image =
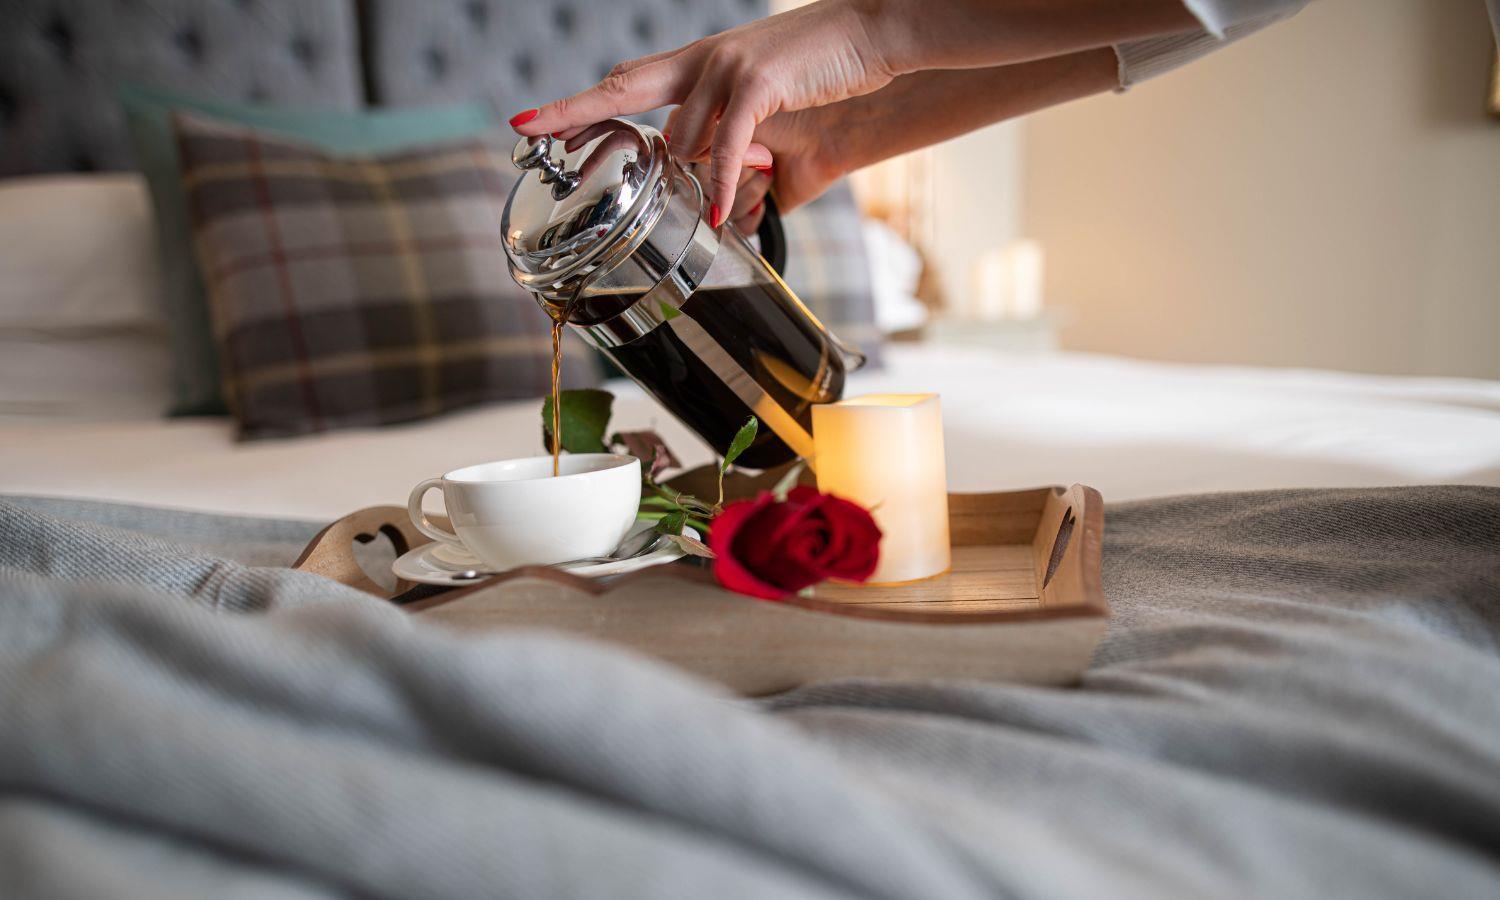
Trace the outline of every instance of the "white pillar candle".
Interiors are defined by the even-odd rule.
[[[939,396],[935,394],[873,394],[812,407],[816,471],[819,489],[859,503],[870,510],[883,535],[878,566],[870,581],[876,584],[907,581],[939,575],[950,568],[950,553],[945,461]]]
[[[1022,320],[1034,319],[1041,314],[1043,303],[1043,285],[1044,255],[1041,245],[1033,240],[1020,240],[1009,247],[1011,275],[1011,301],[1008,308],[1012,318]]]
[[[967,301],[958,305],[960,314],[966,318],[982,321],[994,321],[1004,318],[1009,294],[1009,280],[1008,259],[1004,250],[999,248],[992,248],[984,253],[975,261],[971,275],[970,293]]]
[[[971,276],[971,294],[968,303],[958,307],[971,317],[983,321],[1035,319],[1042,313],[1043,304],[1044,252],[1039,242],[1028,239],[1015,241],[1001,248],[992,248],[975,260]]]

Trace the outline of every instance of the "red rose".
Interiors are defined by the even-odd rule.
[[[858,582],[867,581],[878,563],[881,532],[867,510],[847,500],[806,487],[796,487],[781,502],[768,492],[753,500],[730,503],[712,522],[708,544],[716,552],[714,571],[721,584],[732,591],[766,599],[778,599],[829,578]]]

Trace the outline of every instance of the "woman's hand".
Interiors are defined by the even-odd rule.
[[[846,174],[877,162],[972,131],[981,126],[1118,87],[1118,62],[1113,49],[1105,48],[1025,63],[982,69],[928,71],[902,76],[877,92],[828,105],[775,115],[758,126],[751,152],[775,155],[774,170],[746,170],[730,218],[743,233],[752,233],[759,224],[762,198],[773,183],[778,207],[785,213],[813,199]],[[934,102],[935,98],[966,97],[965,103]]]
[[[852,168],[840,163],[842,142],[830,136],[842,131],[841,115],[848,103],[835,104],[773,115],[758,126],[746,155],[731,208],[725,217],[743,233],[752,234],[758,228],[763,212],[765,195],[774,188],[777,206],[785,213],[817,197]],[[711,165],[709,158],[701,157],[693,161],[704,167]],[[675,115],[668,123],[668,133],[675,133]]]
[[[633,114],[680,103],[668,131],[674,155],[687,160],[707,158],[710,168],[708,183],[712,224],[718,225],[733,213],[744,161],[759,127],[778,114],[817,107],[875,91],[889,83],[893,77],[872,40],[865,14],[856,0],[822,0],[812,5],[747,24],[668,52],[620,64],[596,87],[512,118],[511,124],[521,135],[563,134],[613,116]],[[764,165],[771,161],[755,152],[751,161]],[[789,150],[807,138],[786,141]]]
[[[509,122],[521,135],[558,134],[566,138],[603,119],[678,104],[667,131],[678,159],[708,161],[710,217],[714,226],[731,217],[747,226],[758,216],[754,205],[770,182],[763,171],[774,163],[778,202],[787,210],[821,192],[837,175],[901,152],[934,143],[1015,114],[1081,95],[1076,77],[1065,84],[1043,84],[1037,80],[1089,71],[1087,93],[1111,87],[1096,76],[1113,57],[1111,43],[1196,27],[1196,20],[1180,0],[819,0],[811,5],[735,28],[672,51],[619,64],[601,83],[576,95],[514,116]]]

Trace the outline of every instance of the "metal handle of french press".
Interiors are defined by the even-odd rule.
[[[787,259],[787,242],[778,207],[772,195],[768,192],[764,198],[764,213],[757,230],[761,255],[778,275],[785,275],[785,266]]]
[[[551,185],[553,199],[560,201],[570,195],[577,187],[581,179],[577,171],[565,171],[562,163],[551,158],[551,151],[554,141],[552,137],[544,134],[535,139],[522,138],[513,150],[512,160],[517,169],[540,169],[539,181]]]

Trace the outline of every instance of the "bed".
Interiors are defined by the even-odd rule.
[[[0,241],[48,257],[47,222],[61,215],[87,263],[64,266],[71,304],[46,302],[0,252],[0,317],[23,308],[33,319],[0,319],[0,893],[7,897],[912,897],[1495,896],[1500,866],[1500,383],[1157,363],[1072,353],[1005,355],[939,344],[887,344],[881,366],[854,376],[848,390],[941,393],[950,489],[972,492],[1078,481],[1099,488],[1107,504],[1103,573],[1114,620],[1079,686],[1064,689],[958,680],[846,679],[749,701],[615,648],[533,632],[449,633],[356,590],[288,566],[325,522],[365,505],[399,502],[417,480],[474,461],[541,452],[539,398],[521,397],[402,425],[242,442],[227,416],[167,417],[167,343],[139,260],[149,253],[138,184],[89,199],[45,194]],[[198,84],[226,98],[345,106],[441,101],[481,88],[501,110],[575,88],[615,62],[759,14],[758,1],[538,7],[504,0],[80,4],[19,0],[4,9],[24,26],[0,30],[0,130],[0,174],[129,168],[110,81],[116,74]],[[616,427],[656,427],[689,466],[709,452],[634,386],[616,379]],[[138,219],[124,234],[77,228],[118,213]]]
[[[1304,487],[1366,487],[1411,484],[1500,484],[1500,384],[1473,380],[1377,377],[1323,372],[1163,364],[1080,354],[1006,356],[968,348],[898,343],[888,347],[886,368],[854,377],[850,392],[935,391],[943,397],[950,488],[963,491],[998,490],[1077,481],[1099,488],[1108,502],[1185,493]],[[0,420],[0,445],[5,447],[0,492],[100,499],[215,512],[329,521],[363,506],[399,502],[417,480],[473,462],[541,453],[540,398],[472,410],[413,425],[342,432],[293,440],[237,443],[227,418],[144,418],[122,421]],[[708,449],[631,383],[617,380],[606,386],[617,395],[616,426],[658,428],[688,466],[708,461]]]

